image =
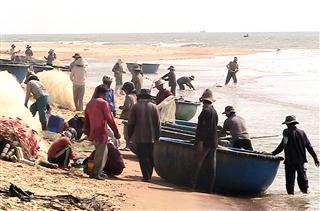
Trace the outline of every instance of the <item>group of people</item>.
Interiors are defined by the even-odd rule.
[[[119,118],[128,119],[128,124],[124,131],[124,137],[126,141],[126,148],[130,142],[135,142],[143,181],[150,181],[153,171],[153,145],[159,140],[161,131],[161,117],[158,105],[167,98],[175,95],[176,82],[182,90],[181,78],[176,81],[175,71],[173,65],[168,68],[169,72],[156,82],[154,87],[159,91],[155,98],[151,94],[151,89],[142,89],[142,74],[141,67],[137,66],[132,69],[132,81],[123,83],[122,74],[125,73],[121,65],[122,61],[118,60],[112,70],[116,79],[116,93],[120,90],[126,93],[125,100],[123,105],[119,107],[122,112]],[[74,97],[77,112],[85,110],[82,119],[82,133],[86,134],[88,140],[93,142],[96,151],[87,159],[87,164],[93,162],[92,168],[87,171],[91,178],[102,179],[107,179],[106,168],[107,161],[111,155],[117,155],[114,162],[118,161],[118,165],[114,165],[117,172],[122,172],[124,165],[120,154],[114,145],[110,146],[109,141],[111,135],[120,140],[121,136],[114,120],[116,107],[115,102],[115,93],[111,87],[112,78],[108,76],[102,77],[102,84],[97,86],[91,99],[84,109],[83,100],[87,70],[87,62],[79,54],[75,54],[73,63],[69,66],[71,70],[70,78],[73,83]],[[296,127],[297,123],[295,116],[287,116],[284,124],[288,126],[283,132],[283,137],[279,146],[271,153],[275,155],[285,150],[285,161],[286,185],[288,194],[294,194],[295,171],[298,173],[298,182],[300,190],[304,193],[308,193],[308,182],[304,165],[306,161],[306,148],[312,156],[316,165],[319,166],[319,160],[304,131]],[[210,155],[211,163],[214,167],[216,162],[215,157],[218,144],[218,115],[213,105],[215,101],[211,89],[206,89],[200,98],[203,105],[202,110],[198,118],[195,140],[195,148],[197,156],[195,163],[195,169],[192,179],[192,186],[196,187],[201,165],[201,161]],[[233,147],[253,150],[244,119],[236,114],[235,108],[229,105],[225,107],[224,113],[227,117],[221,130],[231,135],[231,142]],[[26,80],[27,90],[25,104],[27,108],[30,92],[34,95],[36,102],[29,107],[33,115],[38,111],[42,128],[46,129],[46,107],[49,103],[49,97],[44,87],[35,75],[29,75]],[[62,166],[66,167],[73,154],[70,147],[72,139],[79,139],[78,131],[71,129],[67,124],[60,140],[60,144],[52,144],[53,149],[48,151],[49,162],[57,162]],[[226,85],[232,77],[236,83],[236,73],[238,69],[236,56],[234,60],[227,65],[229,69]],[[191,82],[194,78],[192,76],[182,80],[184,84],[194,89]],[[163,79],[169,81],[170,91],[165,88]],[[214,189],[214,180],[211,181],[210,192]]]

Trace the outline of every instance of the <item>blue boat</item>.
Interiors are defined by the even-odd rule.
[[[264,154],[257,152],[239,149],[223,147],[219,147],[217,150],[216,177],[214,191],[218,193],[229,194],[236,194],[241,195],[256,194],[264,192],[272,183],[277,173],[280,161],[284,159],[282,157]],[[155,143],[154,148],[154,161],[155,169],[159,176],[175,184],[189,186],[191,182],[191,177],[193,173],[194,169],[195,152],[193,144],[189,141],[184,141],[180,139],[174,139],[165,137],[161,137],[159,142]],[[198,180],[198,189],[207,190],[209,185],[212,180],[212,176],[210,173],[212,168],[209,164],[209,159],[207,158],[203,163]]]
[[[176,111],[175,115],[176,119],[181,120],[185,120],[187,121],[192,119],[196,113],[197,111],[198,106],[200,106],[200,103],[198,102],[193,102],[189,101],[179,98],[180,99],[176,99],[175,104],[176,102]]]
[[[30,65],[20,64],[15,64],[4,63],[0,64],[0,71],[5,70],[7,71],[16,77],[17,81],[21,84],[24,80],[26,76],[29,66]]]
[[[155,73],[157,72],[160,65],[160,64],[143,63],[142,63],[142,69],[143,73],[148,73],[146,74],[151,73]]]

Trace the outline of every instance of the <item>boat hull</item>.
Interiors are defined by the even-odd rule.
[[[192,119],[196,113],[197,111],[197,109],[200,104],[201,103],[195,103],[191,102],[183,101],[176,100],[176,111],[175,115],[176,119],[181,120],[185,120],[187,121]]]
[[[24,80],[26,76],[28,69],[29,66],[21,64],[1,64],[0,66],[0,70],[5,70],[14,75],[18,82],[21,84]]]
[[[215,192],[219,193],[236,194],[256,194],[264,192],[272,183],[276,175],[280,162],[283,158],[277,156],[265,155],[244,150],[229,148],[217,148],[216,169],[216,173]],[[156,172],[163,178],[176,184],[189,186],[194,169],[195,152],[193,144],[176,139],[162,138],[159,142],[155,143],[154,150],[154,163]],[[210,166],[209,158],[207,157],[200,172],[199,179],[199,189],[207,190],[209,185],[212,180],[212,166]]]
[[[154,64],[146,63],[142,63],[142,69],[143,73],[148,73],[146,74],[151,73],[155,73],[157,72],[160,65],[161,64]]]

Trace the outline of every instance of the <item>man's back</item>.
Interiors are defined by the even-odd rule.
[[[181,77],[177,80],[178,83],[183,84],[187,84],[191,82],[190,78],[185,76]]]
[[[241,117],[235,114],[229,117],[225,120],[223,128],[227,131],[230,131],[231,136],[233,141],[237,141],[239,139],[249,139],[249,134],[248,136],[247,129],[245,124],[245,120]]]

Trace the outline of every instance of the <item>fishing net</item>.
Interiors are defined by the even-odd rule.
[[[37,74],[37,75],[49,93],[51,103],[59,105],[59,106],[73,110],[75,109],[73,99],[73,92],[72,83],[69,77],[69,75],[61,71],[57,70],[52,70],[50,71],[44,71]]]

